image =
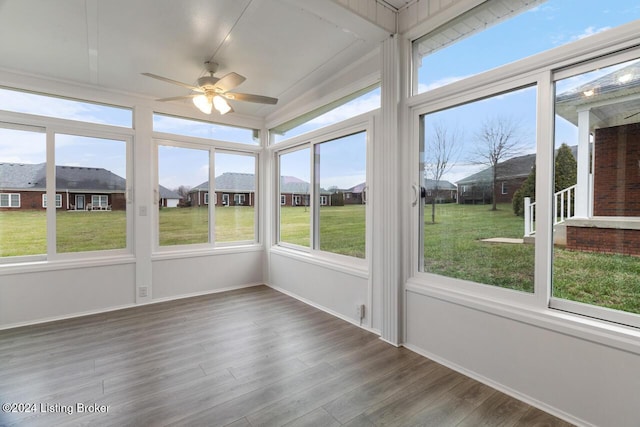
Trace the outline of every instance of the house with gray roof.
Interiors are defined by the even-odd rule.
[[[214,205],[219,206],[255,206],[255,188],[256,182],[254,174],[225,172],[215,178]],[[281,206],[309,206],[310,196],[310,184],[298,178],[290,176],[282,176],[280,184]],[[210,197],[209,180],[192,188],[189,193],[189,200],[192,206],[204,206],[210,204]],[[320,205],[331,205],[331,192],[320,188]]]
[[[457,189],[456,185],[446,180],[433,180],[435,179],[424,178],[423,181],[424,195],[425,203],[431,203],[435,201],[437,203],[449,203],[457,201]]]
[[[57,209],[74,210],[124,210],[126,205],[125,193],[126,189],[126,180],[110,171],[103,168],[99,168],[72,166],[55,166],[56,184],[56,194],[55,205]],[[6,163],[0,163],[0,210],[29,209],[45,209],[47,205],[46,190],[46,164]]]
[[[161,185],[158,186],[159,198],[159,206],[163,208],[173,208],[178,206],[182,197],[180,194]]]

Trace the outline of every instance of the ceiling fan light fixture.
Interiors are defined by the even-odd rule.
[[[222,115],[223,115],[231,111],[231,107],[230,106],[227,102],[222,96],[217,95],[213,97],[213,104],[217,111]]]
[[[211,114],[213,105],[211,99],[205,95],[200,95],[193,97],[193,102],[196,107],[201,111],[206,114]]]

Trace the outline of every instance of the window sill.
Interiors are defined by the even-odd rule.
[[[276,254],[311,264],[365,279],[369,279],[369,274],[367,261],[355,258],[351,261],[350,257],[327,254],[305,252],[280,246],[272,246],[270,252]]]
[[[47,260],[26,262],[10,264],[0,264],[0,275],[26,274],[30,273],[61,270],[109,266],[127,264],[133,264],[136,260],[134,256],[129,254],[125,255],[103,256],[89,259]]]
[[[161,250],[152,254],[151,261],[157,261],[175,259],[212,256],[252,252],[262,251],[264,250],[264,246],[260,244],[247,244],[243,245],[228,245],[215,247],[199,248],[173,249]]]
[[[586,317],[576,314],[564,312],[545,307],[541,308],[509,301],[504,301],[474,293],[446,288],[437,284],[428,284],[419,279],[410,278],[405,285],[405,291],[434,298],[490,314],[544,329],[640,355],[640,330],[635,328]]]

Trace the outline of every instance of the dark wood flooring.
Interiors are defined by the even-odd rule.
[[[91,425],[108,426],[341,426],[565,426],[569,424],[403,348],[394,348],[370,333],[264,286],[152,305],[0,332],[0,403],[27,404],[26,412],[0,412],[0,425],[41,426]],[[106,408],[106,413],[88,412]]]

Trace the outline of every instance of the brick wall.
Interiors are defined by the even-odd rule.
[[[629,125],[597,129],[595,134],[594,155],[594,216],[640,216],[640,123]]]
[[[567,248],[570,249],[588,252],[607,253],[611,253],[640,256],[640,230],[628,229],[594,228],[596,227],[577,227],[567,226]]]

